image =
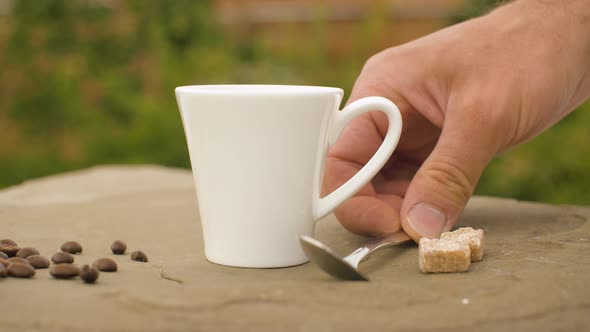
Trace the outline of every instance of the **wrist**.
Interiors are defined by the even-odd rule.
[[[508,15],[523,20],[538,29],[546,29],[546,32],[551,35],[547,37],[557,37],[568,42],[568,50],[580,50],[588,60],[587,62],[590,67],[590,58],[588,55],[590,51],[590,16],[590,0],[518,0],[497,9],[498,12],[507,11]]]
[[[490,13],[486,19],[491,20],[493,25],[499,30],[504,30],[505,33],[518,34],[529,37],[531,43],[531,48],[548,48],[547,52],[560,55],[554,59],[554,65],[561,70],[571,70],[574,77],[578,74],[580,80],[590,80],[590,20],[590,0],[518,0],[500,7]]]

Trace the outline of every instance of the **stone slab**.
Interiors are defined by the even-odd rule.
[[[89,263],[97,257],[113,257],[108,250],[113,239],[124,239],[130,250],[141,249],[149,255],[150,263],[132,262],[128,256],[115,256],[121,271],[112,274],[102,273],[96,285],[85,285],[78,280],[66,281],[52,279],[46,270],[40,270],[32,280],[0,279],[0,331],[12,331],[347,331],[371,330],[390,331],[497,331],[503,329],[522,331],[556,330],[565,331],[590,331],[590,207],[552,206],[498,198],[474,197],[459,223],[486,230],[486,256],[482,262],[473,264],[468,273],[427,275],[419,272],[416,245],[410,244],[378,252],[361,267],[372,282],[343,282],[334,280],[311,264],[281,269],[239,269],[211,264],[204,259],[196,199],[190,171],[151,166],[103,166],[31,181],[0,191],[0,238],[12,238],[21,245],[33,246],[49,257],[65,241],[73,239],[83,243],[84,253],[76,257],[77,263]],[[345,255],[365,240],[343,230],[332,215],[318,223],[317,238]]]

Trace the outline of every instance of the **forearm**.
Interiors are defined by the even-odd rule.
[[[525,31],[532,36],[528,41],[539,45],[530,45],[530,61],[540,54],[532,50],[545,50],[541,56],[546,56],[555,60],[548,65],[547,70],[559,70],[567,77],[572,90],[571,103],[567,109],[571,111],[590,96],[590,0],[517,0],[498,8],[489,14],[486,19],[493,20],[499,29],[506,29],[506,33],[521,33]],[[511,30],[510,26],[520,26],[524,29],[515,28]]]
[[[524,10],[536,13],[545,21],[549,24],[555,24],[557,29],[563,28],[563,32],[568,33],[571,38],[579,45],[583,45],[585,50],[590,50],[590,0],[520,0],[513,4],[517,7],[523,7],[519,10]]]

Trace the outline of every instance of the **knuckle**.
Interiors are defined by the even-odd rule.
[[[401,70],[405,68],[404,66],[398,66],[397,64],[401,62],[407,57],[406,53],[403,48],[398,46],[386,49],[375,54],[369,57],[366,61],[363,67],[363,71],[379,72],[383,72],[383,68],[394,68],[398,70]]]
[[[510,103],[494,101],[492,98],[479,96],[462,101],[457,109],[461,113],[460,118],[464,121],[468,121],[469,127],[465,132],[465,135],[476,135],[481,138],[486,140],[490,149],[501,150],[503,146],[506,146],[515,133],[519,122],[519,110],[514,108],[515,106]]]
[[[470,94],[462,101],[457,109],[468,117],[471,125],[483,130],[499,130],[509,124],[512,117],[507,115],[505,110],[513,108],[511,102],[501,102],[502,98],[500,100],[496,100],[496,98],[480,94]]]
[[[471,179],[466,172],[461,167],[450,161],[447,160],[443,161],[433,161],[425,171],[425,175],[440,185],[436,190],[454,202],[456,205],[461,206],[469,199],[475,186],[475,180]]]
[[[403,70],[397,63],[404,62],[399,60],[399,51],[395,48],[390,48],[373,55],[366,61],[355,84],[354,91],[357,96],[367,96],[374,95],[389,96],[400,88],[402,84],[398,77],[405,77]]]
[[[490,124],[490,122],[493,122],[493,113],[491,105],[494,105],[484,98],[480,97],[464,100],[460,108],[463,111],[468,115],[470,123],[478,127],[483,127]]]
[[[378,68],[385,60],[386,62],[385,55],[385,51],[381,51],[369,57],[366,61],[363,67],[363,71],[372,69],[373,68]]]

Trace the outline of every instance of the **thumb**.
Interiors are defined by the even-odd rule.
[[[432,152],[422,165],[412,180],[408,188],[401,207],[401,217],[402,226],[406,233],[416,241],[422,237],[437,238],[444,232],[450,230],[460,216],[476,185],[484,169],[499,149],[499,142],[495,138],[494,131],[489,123],[483,123],[481,114],[470,119],[454,114],[447,114],[440,137]]]

